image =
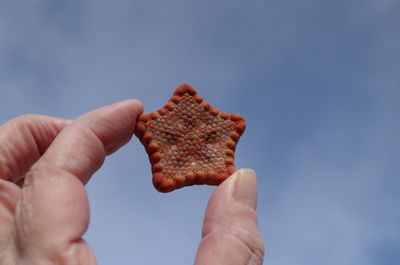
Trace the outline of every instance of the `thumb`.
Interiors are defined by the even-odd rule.
[[[256,213],[257,197],[257,186],[256,177],[254,171],[250,169],[242,169],[237,171],[217,188],[212,195],[208,203],[203,226],[202,239],[198,251],[195,264],[227,264],[232,265],[255,264],[263,264],[264,244],[258,228],[258,218]]]

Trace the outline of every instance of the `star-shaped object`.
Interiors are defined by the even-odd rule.
[[[178,86],[166,106],[154,112],[140,115],[135,130],[135,134],[144,146],[150,160],[153,176],[154,187],[161,192],[169,192],[182,187],[197,184],[219,185],[235,171],[234,162],[234,153],[237,144],[246,127],[246,122],[240,115],[221,112],[204,101],[194,88],[186,84]]]

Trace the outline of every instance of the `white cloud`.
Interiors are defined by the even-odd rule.
[[[303,3],[296,1],[263,2],[259,1],[205,1],[201,2],[179,1],[42,1],[14,1],[0,3],[0,121],[22,113],[35,112],[72,118],[94,108],[122,99],[136,97],[144,101],[147,113],[165,104],[174,87],[183,82],[192,83],[207,100],[215,107],[245,115],[249,122],[247,131],[238,148],[237,165],[256,167],[260,185],[260,221],[267,245],[266,264],[382,264],[379,249],[398,245],[399,230],[396,225],[400,217],[394,209],[398,204],[397,190],[399,133],[398,116],[399,81],[398,74],[400,40],[396,12],[398,5],[396,1],[314,1]],[[153,261],[174,264],[191,262],[199,239],[202,214],[212,187],[188,188],[169,195],[160,195],[153,190],[146,158],[142,147],[134,139],[128,146],[110,158],[89,186],[93,210],[92,225],[87,237],[98,253],[101,264],[126,263],[134,255],[138,263]]]

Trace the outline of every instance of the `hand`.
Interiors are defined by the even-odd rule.
[[[87,265],[96,264],[95,255],[82,238],[88,226],[89,210],[87,196],[84,186],[96,170],[100,168],[106,155],[113,153],[130,140],[132,135],[137,116],[141,114],[143,108],[139,101],[129,100],[98,109],[84,115],[73,121],[38,115],[26,115],[13,119],[0,127],[0,265],[10,265],[83,264]],[[216,190],[210,200],[206,215],[203,232],[203,239],[197,255],[197,264],[262,264],[263,246],[257,227],[257,218],[254,210],[256,202],[256,184],[254,175],[248,171],[240,171]],[[234,258],[234,262],[229,261]]]

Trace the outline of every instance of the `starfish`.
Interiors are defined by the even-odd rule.
[[[246,127],[246,121],[238,114],[228,114],[210,106],[197,92],[192,86],[184,84],[177,87],[169,101],[164,107],[154,112],[140,115],[135,130],[135,134],[144,146],[151,164],[153,185],[159,192],[169,192],[182,187],[197,184],[219,185],[235,171],[234,160],[234,153],[237,144]]]

